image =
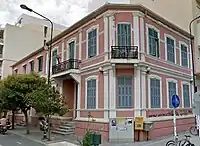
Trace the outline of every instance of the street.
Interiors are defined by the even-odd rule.
[[[0,146],[44,146],[43,144],[36,142],[32,140],[27,139],[27,138],[16,135],[11,133],[8,133],[5,135],[0,134]]]

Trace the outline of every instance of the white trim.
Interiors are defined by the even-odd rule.
[[[167,60],[167,38],[171,38],[170,39],[174,40],[174,51],[175,55],[174,53],[175,59],[175,60],[174,64],[178,63],[177,62],[176,58],[177,60],[176,54],[177,56],[176,49],[176,39],[172,36],[168,34],[165,33],[164,35],[165,41],[165,60],[173,64],[173,62]]]
[[[29,60],[28,63],[29,63],[35,60],[33,59]]]
[[[77,86],[78,88],[77,99],[78,97],[77,102],[77,118],[80,118],[80,114],[81,102],[81,82],[77,84],[79,85]]]
[[[134,91],[135,97],[134,95],[134,100],[135,104],[134,102],[134,107],[138,109],[141,109],[141,71],[139,66],[137,67],[135,67],[134,70]],[[135,110],[134,112],[134,116],[141,116],[140,114],[140,110],[138,111]]]
[[[96,81],[96,109],[98,109],[98,90],[99,92],[98,87],[98,82],[99,84],[98,80],[98,76],[96,75],[94,76],[90,76],[85,79],[85,109],[89,109],[87,107],[87,81],[92,80],[90,79],[95,79]]]
[[[140,32],[139,29],[139,16],[137,15],[138,14],[133,12],[133,24],[134,36],[133,40],[134,40],[133,44],[134,46],[138,46],[138,51],[140,54],[140,45],[139,32]]]
[[[188,64],[187,68],[189,68],[190,65],[189,64],[190,61],[189,60],[190,57],[189,56],[190,53],[188,45],[184,42],[183,41],[179,41],[179,46],[180,60],[180,66],[185,67],[187,66],[182,66],[182,62],[181,49],[181,45],[183,45],[187,47],[187,58]]]
[[[76,83],[74,80],[74,99],[73,112],[73,117],[75,120],[76,116],[76,109],[75,111],[77,103],[75,102],[77,101],[76,98],[77,89],[76,86],[77,88]]]
[[[41,55],[39,55],[35,58],[38,59],[38,58],[44,56],[40,54]]]
[[[22,67],[28,64],[26,63],[25,63],[21,65]]]
[[[152,79],[156,79],[160,80],[160,107],[158,108],[162,108],[163,107],[162,104],[162,97],[163,99],[162,94],[162,90],[163,92],[162,88],[163,90],[162,85],[162,77],[161,77],[157,75],[149,75],[148,80],[148,97],[149,95],[148,100],[149,98],[148,103],[148,107],[151,108],[151,98],[150,94],[151,96],[150,89],[151,91],[150,84],[150,80]]]
[[[140,35],[141,49],[141,61],[145,62],[145,53],[146,55],[145,50],[145,26],[144,17],[140,17]]]
[[[172,82],[176,83],[176,93],[178,96],[178,81],[174,79],[170,78],[167,78],[166,81],[166,85],[167,99],[167,108],[169,108],[169,95],[168,82]]]
[[[14,68],[14,71],[18,70],[18,68]]]
[[[105,30],[104,35],[104,52],[108,52],[109,48],[107,47],[109,47],[108,43],[108,39],[109,35],[108,37],[109,32],[109,28],[108,23],[109,25],[108,21],[108,17],[106,17],[108,16],[104,17],[104,32]],[[108,60],[108,54],[105,55],[105,60]]]
[[[184,103],[183,90],[183,85],[188,85],[189,87],[189,97],[190,107],[191,109],[191,103],[192,105],[191,100],[191,93],[190,95],[191,91],[191,88],[190,83],[185,81],[181,81],[181,88],[182,102],[182,108],[184,108]],[[187,108],[188,108],[188,107],[187,106]]]
[[[108,72],[106,71],[104,71],[104,119],[108,119],[109,118],[109,114],[108,110],[109,106],[108,103],[109,105],[109,91],[108,86],[109,88],[108,84],[109,84]]]
[[[160,59],[161,57],[161,50],[160,46],[161,48],[160,43],[160,30],[158,29],[154,26],[146,23],[146,41],[147,39],[146,43],[147,49],[147,54],[148,54],[153,57],[156,58]],[[159,44],[158,42],[159,46],[159,57],[154,56],[150,55],[149,50],[149,28],[154,29],[158,34]]]
[[[67,56],[68,60],[70,56],[69,57],[70,53],[69,50],[70,52],[69,48],[69,44],[73,42],[74,42],[74,59],[76,59],[76,47],[77,49],[76,42],[76,38],[71,38],[71,39],[67,41],[67,46],[68,50],[67,48],[68,51]]]
[[[131,46],[133,46],[133,39],[132,41],[133,36],[132,31],[133,33],[133,24],[129,22],[118,22],[116,25],[116,32],[115,30],[116,34],[116,43],[118,46],[118,25],[121,24],[130,24],[131,28],[131,33],[130,31],[131,35]]]
[[[115,112],[116,106],[116,69],[114,66],[113,68],[109,70],[109,110],[111,110],[109,114],[109,118],[116,118],[116,110]]]
[[[96,25],[95,25],[91,27],[88,29],[87,28],[86,35],[86,58],[88,59],[89,58],[88,55],[88,33],[96,29],[97,33],[96,40],[96,50],[97,48],[96,52],[96,56],[100,55],[99,54],[99,24],[98,24]]]

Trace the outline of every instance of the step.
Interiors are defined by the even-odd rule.
[[[68,129],[66,130],[70,129],[73,129],[74,131],[75,127],[69,126],[61,126],[58,128],[63,129]]]
[[[53,133],[63,135],[71,135],[75,133],[73,131],[69,132],[63,132],[55,130],[52,130],[54,131],[50,131]]]
[[[75,122],[71,121],[61,121],[61,124],[75,124]]]
[[[75,127],[75,125],[71,124],[61,124],[61,126],[68,127],[76,128]]]
[[[66,133],[70,132],[73,132],[75,130],[73,129],[66,129],[56,128],[53,130],[63,132],[68,132]]]

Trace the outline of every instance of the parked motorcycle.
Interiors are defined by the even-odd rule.
[[[0,126],[0,133],[4,135],[5,135],[7,131],[7,127],[5,126]]]
[[[8,121],[6,123],[7,130],[11,129],[11,124],[8,118]]]

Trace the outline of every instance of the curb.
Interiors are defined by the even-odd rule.
[[[28,136],[21,134],[18,133],[10,130],[9,133],[11,133],[19,136],[30,140],[36,142],[47,146],[48,145],[44,142],[37,140],[34,139]]]

